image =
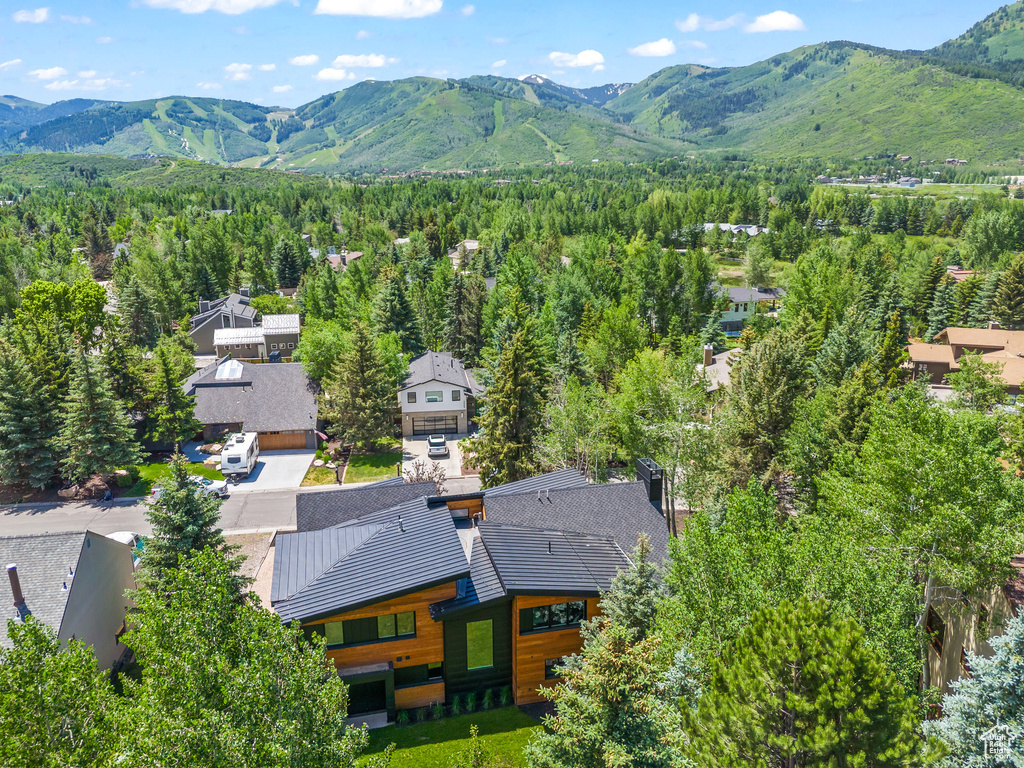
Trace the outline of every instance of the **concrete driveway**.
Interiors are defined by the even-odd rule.
[[[445,435],[449,451],[449,458],[430,458],[427,454],[428,448],[426,436],[407,437],[403,439],[403,471],[418,458],[422,459],[428,464],[435,461],[444,468],[447,478],[457,478],[462,476],[461,465],[461,454],[457,441],[468,435],[462,434],[458,435]]]
[[[229,494],[242,492],[290,489],[298,488],[315,456],[315,450],[282,450],[261,452],[257,466],[249,476],[237,484],[229,483]]]

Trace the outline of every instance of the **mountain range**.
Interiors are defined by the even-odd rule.
[[[897,152],[932,161],[954,156],[980,164],[1019,163],[1024,155],[1024,0],[994,11],[961,36],[928,51],[894,51],[843,40],[803,47],[745,67],[715,68],[693,64],[668,67],[635,84],[622,83],[578,90],[535,75],[518,80],[493,75],[444,80],[418,77],[394,81],[365,81],[292,109],[261,106],[240,101],[180,96],[131,103],[76,99],[45,105],[11,96],[0,97],[0,151],[7,153],[50,152],[100,153],[125,157],[152,155],[188,158],[222,164],[322,172],[441,170],[592,160],[635,161],[695,152],[735,152],[766,159],[804,158],[848,158]]]

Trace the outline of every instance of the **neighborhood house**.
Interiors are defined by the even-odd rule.
[[[241,328],[252,328],[256,323],[256,311],[250,304],[248,289],[242,289],[242,293],[234,293],[216,300],[199,302],[199,312],[191,318],[190,336],[197,347],[197,355],[215,355],[215,333],[218,329]]]
[[[482,391],[470,372],[464,366],[462,361],[454,357],[449,353],[428,351],[410,360],[407,377],[398,391],[399,407],[403,436],[438,434],[464,434],[469,432],[469,423],[475,414],[475,400]]]
[[[723,311],[721,323],[723,330],[727,332],[737,332],[742,330],[746,321],[756,312],[759,304],[771,313],[778,310],[785,292],[778,288],[752,288],[730,287],[728,291],[729,302],[727,308]]]
[[[296,314],[284,314],[280,315],[264,315],[258,326],[215,329],[214,335],[214,349],[217,356],[230,356],[235,359],[262,360],[275,358],[290,359],[298,345],[301,332],[300,316]]]
[[[998,323],[991,322],[987,329],[948,327],[934,337],[938,344],[912,343],[908,345],[909,362],[914,380],[927,380],[932,386],[945,384],[946,375],[960,370],[960,361],[964,353],[970,352],[981,355],[982,360],[1000,365],[1000,375],[1012,400],[1019,394],[1024,376],[1024,331],[1011,331],[1000,328]]]

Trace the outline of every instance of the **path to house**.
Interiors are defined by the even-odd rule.
[[[107,504],[96,502],[44,503],[0,506],[0,535],[26,535],[51,532],[91,530],[103,534],[124,530],[147,534],[152,531],[145,517],[145,506],[140,499],[121,498]],[[240,533],[289,529],[295,526],[295,499],[298,489],[234,493],[225,500],[221,508],[221,527],[228,533]],[[446,484],[448,494],[468,493],[479,489],[479,479],[474,477],[449,480]],[[302,492],[338,489],[338,485],[307,489]]]

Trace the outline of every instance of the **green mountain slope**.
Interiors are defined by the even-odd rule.
[[[926,54],[961,64],[971,64],[992,69],[1015,78],[1019,84],[1024,73],[1024,1],[1002,7],[973,26],[962,35],[930,50]]]
[[[0,99],[0,139],[19,132],[29,127],[37,125],[53,119],[78,113],[102,102],[92,99],[75,99],[60,101],[50,105],[34,102],[11,95],[2,95]]]

